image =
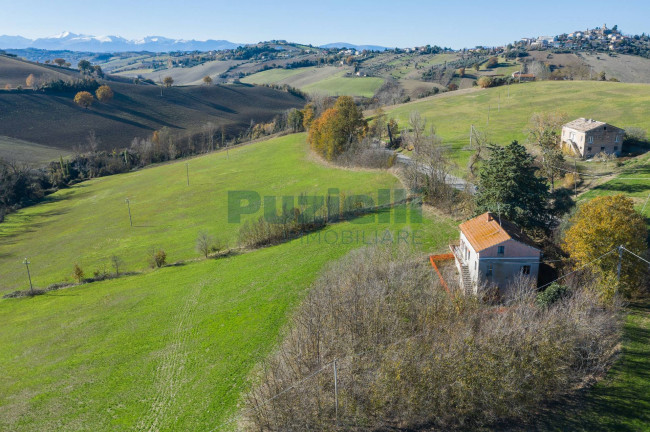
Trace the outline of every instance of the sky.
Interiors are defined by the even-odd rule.
[[[512,2],[415,0],[324,0],[312,2],[303,0],[248,0],[226,1],[218,0],[150,1],[128,0],[31,0],[27,3],[14,0],[0,0],[0,35],[19,35],[30,38],[47,37],[67,31],[98,36],[115,34],[131,40],[153,35],[184,39],[224,39],[238,43],[252,43],[274,39],[318,45],[334,42],[404,47],[430,44],[454,48],[503,45],[523,37],[559,34],[606,25],[611,28],[616,23],[625,34],[650,33],[650,0],[628,0],[621,2],[594,0],[556,0]]]

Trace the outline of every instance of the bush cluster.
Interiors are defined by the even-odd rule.
[[[603,372],[619,339],[619,325],[616,309],[602,308],[589,290],[574,289],[571,294],[546,307],[536,306],[534,289],[520,281],[506,307],[492,307],[471,296],[451,296],[444,291],[423,257],[416,257],[403,250],[363,249],[352,252],[343,260],[330,266],[315,284],[291,321],[278,348],[259,370],[245,399],[243,426],[248,430],[284,431],[313,430],[335,430],[335,411],[346,430],[374,430],[467,429],[492,425],[500,421],[518,421],[531,415],[545,402],[553,400],[579,386],[587,377]],[[332,365],[335,358],[337,362],[338,411],[336,407]]]

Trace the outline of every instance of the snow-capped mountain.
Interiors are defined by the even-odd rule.
[[[143,51],[159,52],[178,51],[191,51],[198,50],[202,51],[231,49],[241,45],[224,40],[212,40],[200,41],[194,40],[172,39],[160,36],[148,36],[138,40],[129,40],[119,36],[110,35],[100,36],[77,34],[66,31],[54,36],[32,40],[19,36],[0,36],[0,49],[13,49],[34,48],[52,50],[64,50],[98,52]]]

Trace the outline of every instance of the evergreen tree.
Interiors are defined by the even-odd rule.
[[[507,146],[489,145],[490,157],[484,162],[479,174],[479,183],[477,193],[475,197],[477,214],[489,211],[497,213],[523,228],[530,230],[547,227],[550,217],[548,207],[549,189],[544,180],[536,175],[538,168],[533,165],[534,158],[516,140]]]

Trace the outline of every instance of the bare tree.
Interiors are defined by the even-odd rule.
[[[541,153],[543,167],[551,187],[551,192],[554,192],[554,182],[558,168],[562,168],[564,161],[561,145],[561,128],[567,118],[566,114],[557,112],[549,113],[536,113],[532,116],[527,130],[528,134],[528,143],[536,147]]]
[[[203,126],[203,131],[205,136],[209,151],[213,151],[214,149],[214,138],[215,134],[217,131],[217,127],[214,123],[210,122],[208,122]]]
[[[111,258],[111,263],[115,271],[115,273],[118,277],[120,274],[120,266],[121,268],[123,264],[123,260],[120,257],[116,255],[112,255]]]
[[[93,154],[96,154],[101,144],[101,141],[99,137],[98,137],[93,129],[91,129],[88,133],[87,137],[86,138],[86,144],[87,142],[89,152]]]
[[[469,172],[469,180],[474,181],[477,179],[479,163],[487,158],[488,149],[490,142],[488,139],[487,134],[472,126],[470,133],[471,144],[470,148],[473,152],[470,156],[467,167]]]
[[[205,258],[209,258],[208,257],[211,251],[212,252],[216,242],[215,238],[211,235],[204,231],[200,231],[198,235],[196,243],[196,247],[197,251],[203,254]]]

